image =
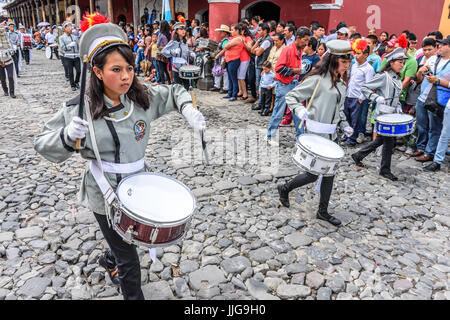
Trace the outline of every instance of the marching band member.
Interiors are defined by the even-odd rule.
[[[350,66],[352,58],[350,42],[342,40],[334,40],[327,43],[329,52],[323,60],[317,65],[315,70],[308,76],[299,85],[286,95],[286,102],[294,113],[301,119],[306,121],[306,132],[316,133],[326,138],[334,140],[337,138],[336,129],[338,124],[347,136],[353,135],[353,130],[348,124],[344,112],[344,105],[346,93],[346,84],[347,72]],[[328,206],[333,187],[334,176],[329,177],[324,177],[320,183],[320,200],[319,209],[317,213],[317,218],[328,222],[336,226],[340,225],[341,221],[328,213]],[[295,189],[314,182],[318,180],[319,176],[307,172],[299,175],[285,184],[278,186],[278,190],[281,204],[286,207],[290,207],[289,198],[289,193]],[[302,101],[313,99],[310,109],[308,110],[303,106]],[[333,130],[329,130],[330,124],[333,125]],[[315,129],[313,129],[312,122],[315,122]],[[316,91],[316,96],[312,98],[314,91]],[[327,129],[322,129],[319,127],[327,127]],[[311,126],[307,125],[309,121]]]
[[[80,154],[83,158],[91,161],[83,176],[79,193],[80,199],[94,214],[111,251],[100,259],[99,263],[106,268],[112,278],[118,277],[124,299],[144,299],[141,287],[140,263],[135,245],[127,244],[112,228],[106,215],[109,211],[106,194],[101,191],[102,180],[94,177],[103,168],[104,176],[114,190],[122,179],[131,174],[144,171],[144,158],[150,132],[150,122],[172,111],[179,111],[192,127],[199,130],[205,130],[206,124],[203,115],[193,107],[190,94],[180,85],[143,86],[134,74],[135,61],[132,50],[127,43],[127,37],[121,28],[97,13],[85,16],[81,25],[83,33],[80,43],[80,57],[87,57],[91,75],[85,97],[77,97],[65,103],[61,109],[45,125],[42,132],[35,138],[34,146],[36,151],[49,161],[59,163],[71,157],[75,151],[77,139],[82,139]],[[80,100],[85,98],[85,105],[83,119],[78,116]],[[84,85],[82,80],[81,90]]]
[[[19,24],[19,31],[21,39],[20,42],[20,48],[22,55],[22,57],[25,61],[27,65],[29,65],[31,58],[31,50],[33,47],[33,43],[32,36],[31,34],[26,32],[26,27],[21,24]]]
[[[80,88],[79,84],[81,72],[81,64],[79,54],[79,41],[78,37],[72,34],[73,26],[70,21],[65,21],[63,24],[64,33],[59,39],[59,46],[61,50],[62,54],[62,58],[64,66],[67,71],[72,91],[75,91]],[[76,72],[76,77],[74,77],[74,67]]]
[[[14,72],[15,74],[14,68],[15,68],[13,59],[14,51],[8,37],[5,29],[0,26],[0,79],[4,93],[4,96],[11,96],[11,98],[16,98],[14,93],[15,85]],[[6,81],[6,76],[8,76],[9,86],[9,92],[8,89],[8,85]]]
[[[189,50],[187,43],[186,34],[186,26],[183,22],[178,22],[173,26],[174,32],[173,39],[167,44],[161,52],[166,58],[172,58],[172,67],[174,82],[178,84],[183,85],[186,90],[189,90],[190,84],[189,80],[179,78],[179,72],[180,68],[189,64],[189,60],[195,58],[195,53]]]
[[[406,54],[406,49],[399,47],[385,57],[387,64],[373,79],[362,86],[361,91],[364,96],[369,100],[378,104],[375,110],[375,118],[382,114],[386,114],[401,113],[402,108],[399,99],[402,92],[402,85],[400,72],[402,69],[407,58]],[[361,161],[372,152],[382,145],[383,145],[380,173],[381,176],[396,182],[399,179],[391,173],[391,161],[393,150],[395,146],[395,137],[382,136],[378,134],[375,140],[352,155],[352,158],[358,167],[366,167]]]
[[[19,32],[15,31],[15,23],[11,20],[8,24],[9,30],[8,34],[9,40],[11,44],[14,51],[13,59],[14,61],[15,69],[17,77],[19,77],[19,64],[20,54],[19,56],[20,42],[21,38]]]

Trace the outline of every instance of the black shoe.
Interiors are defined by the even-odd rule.
[[[425,167],[424,166],[424,170],[432,172],[439,171],[441,169],[441,165],[435,162],[432,162],[432,163]]]
[[[72,89],[72,91],[76,91],[77,90],[76,86],[73,86]]]
[[[221,90],[220,89],[215,87],[211,88],[209,91],[213,92],[217,92]]]
[[[326,221],[334,225],[334,226],[338,226],[341,225],[341,221],[338,219],[334,217],[327,213],[322,213],[318,212],[316,216],[317,218],[318,219]]]
[[[229,92],[222,89],[218,92],[221,94],[226,94]]]
[[[8,92],[4,92],[4,96],[9,96],[9,93]]]
[[[10,95],[11,98],[16,99],[17,98],[13,92],[11,92]]]
[[[260,114],[262,115],[260,116],[265,116],[263,117],[269,116],[269,109],[263,109]]]
[[[80,89],[80,87],[79,83],[76,83],[75,86],[77,89]]]
[[[361,160],[356,157],[356,154],[352,154],[351,156],[354,161],[356,166],[363,168],[367,168],[366,167],[361,161]]]
[[[254,110],[260,110],[263,108],[258,104],[254,104],[256,105],[253,105],[251,109]]]
[[[286,188],[285,185],[278,185],[277,187],[279,194],[279,199],[283,206],[289,208],[290,206],[289,197],[289,193]]]
[[[114,266],[114,264],[108,256],[110,254],[108,251],[107,253],[101,256],[98,261],[99,265],[106,269],[110,278],[111,282],[116,285],[120,285],[118,270],[118,266]]]
[[[398,178],[391,173],[392,172],[388,172],[386,173],[380,173],[380,175],[384,177],[393,181],[398,181]]]

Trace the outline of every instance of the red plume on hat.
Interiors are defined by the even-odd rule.
[[[406,49],[408,46],[408,41],[405,34],[402,34],[398,39],[399,48],[400,47]]]
[[[356,39],[356,40],[352,42],[352,49],[354,53],[358,52],[362,52],[367,49],[368,43],[366,40],[362,39]]]
[[[94,12],[93,14],[89,14],[87,11],[85,15],[83,15],[83,19],[80,24],[80,28],[82,32],[84,32],[93,26],[99,24],[105,23],[109,23],[111,21],[107,17],[102,15],[98,12]]]
[[[181,14],[177,16],[177,20],[182,23],[186,23],[186,20],[183,15],[182,16]]]

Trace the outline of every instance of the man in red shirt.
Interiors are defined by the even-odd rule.
[[[278,144],[272,140],[276,134],[286,110],[286,104],[285,97],[298,83],[298,77],[301,73],[301,64],[302,50],[308,45],[311,35],[310,29],[305,28],[297,29],[295,41],[288,46],[284,48],[279,58],[275,67],[276,74],[275,78],[276,82],[275,92],[276,96],[274,107],[270,121],[267,134],[267,141],[272,144]],[[302,133],[299,129],[300,120],[296,115],[293,115],[295,127],[296,127],[296,138]]]

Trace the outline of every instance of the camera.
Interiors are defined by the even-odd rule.
[[[429,70],[428,70],[422,74],[424,75],[422,76],[431,76],[432,74],[433,73]]]

